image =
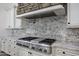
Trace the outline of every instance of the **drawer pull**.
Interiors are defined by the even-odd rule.
[[[67,23],[70,24],[70,22]]]
[[[64,52],[63,50],[63,54],[67,54]]]

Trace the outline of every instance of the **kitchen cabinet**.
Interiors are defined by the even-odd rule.
[[[18,51],[16,52],[18,52],[18,56],[48,56],[48,55],[40,52],[29,49],[25,47],[20,46],[16,46],[18,47]],[[50,54],[49,53],[49,55],[50,55]]]
[[[14,19],[15,16],[14,13],[15,15],[14,11],[15,13],[14,4],[11,4],[5,7],[3,7],[4,9],[3,14],[4,12],[4,18],[5,18],[7,19],[3,19],[7,21],[6,24],[6,28],[14,28],[14,23],[15,25],[14,21],[15,17]],[[4,3],[4,5],[5,5],[5,4]]]
[[[39,56],[39,54],[37,54],[32,51],[31,51],[28,49],[27,48],[18,46],[19,50],[18,51],[19,56]]]
[[[7,38],[3,38],[2,41],[2,49],[1,50],[8,54],[10,54],[10,46],[11,48],[9,40]]]
[[[18,52],[18,46],[17,48],[16,41],[17,39],[10,37],[6,37],[8,38],[4,38],[1,40],[2,44],[1,42],[2,47],[1,50],[8,54],[12,56],[17,56],[18,54],[17,50]]]
[[[9,54],[13,56],[17,56],[18,55],[17,51],[18,49],[16,44],[16,40],[18,39],[10,37],[8,38],[9,42],[8,41],[9,45],[7,46],[11,46],[9,48],[10,53]]]
[[[21,21],[16,19],[16,5],[18,4],[12,3],[6,3],[8,4],[4,3],[4,4],[0,4],[0,20],[1,18],[0,22],[2,23],[1,27],[6,28],[13,28],[18,27],[16,28],[20,27],[21,23],[20,25]]]
[[[5,51],[5,38],[1,38],[1,46],[2,44],[1,50],[4,51]]]
[[[23,47],[18,46],[18,50],[19,48],[18,52],[18,56],[28,56],[28,49],[27,49]]]
[[[58,56],[75,56],[79,55],[79,52],[75,50],[63,48],[61,47],[56,47],[55,51],[55,55]]]
[[[66,27],[71,28],[79,28],[79,3],[69,3],[68,6],[68,11],[67,9],[68,13],[68,19],[67,24],[68,26]]]
[[[12,5],[14,6],[9,10],[10,14],[9,18],[10,16],[10,22],[9,20],[10,24],[9,26],[11,27],[9,28],[21,28],[21,20],[17,18],[16,17],[17,13],[16,15],[17,11],[16,13],[17,8],[16,10],[16,5]]]
[[[8,54],[10,54],[11,51],[10,50],[11,46],[9,41],[6,37],[5,46],[5,51],[4,52]]]
[[[16,44],[16,40],[18,39],[13,38],[9,38],[11,39],[10,43],[11,42],[10,46],[11,45],[10,51],[11,49],[11,55],[13,56],[17,56],[18,54],[17,50],[18,51],[19,50]]]
[[[28,53],[29,56],[46,56],[46,55],[37,51],[29,50]]]
[[[29,49],[28,48],[16,45],[16,42],[17,38],[9,37],[5,37],[7,38],[2,39],[2,51],[3,51],[8,54],[12,56],[48,56],[48,54],[46,54],[36,51]],[[50,54],[49,53],[49,55],[50,55]]]
[[[10,25],[9,24],[10,28],[14,28],[15,22],[14,24],[15,20],[14,22],[15,18],[15,17],[14,13],[15,15],[14,9],[14,5],[9,11],[10,13],[10,17],[9,15],[10,19],[9,17]]]
[[[0,22],[1,26],[0,27],[3,28],[8,28],[10,24],[9,19],[10,15],[8,14],[11,13],[7,10],[8,9],[3,6],[3,9],[0,5]]]

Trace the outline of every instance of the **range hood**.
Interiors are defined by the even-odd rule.
[[[45,8],[34,11],[26,13],[19,15],[15,16],[18,18],[23,18],[21,17],[30,18],[37,18],[50,16],[58,16],[65,15],[65,7],[64,9],[63,5],[54,5],[56,6],[52,6]]]

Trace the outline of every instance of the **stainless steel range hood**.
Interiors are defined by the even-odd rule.
[[[30,18],[36,18],[43,17],[47,16],[45,17],[50,16],[59,16],[60,14],[60,16],[65,14],[65,8],[61,5],[57,5],[53,6],[45,8],[38,10],[26,13],[19,15],[15,16],[18,18],[23,18],[21,17]]]

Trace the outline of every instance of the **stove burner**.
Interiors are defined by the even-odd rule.
[[[40,43],[50,45],[51,45],[57,40],[53,39],[45,39],[39,42]]]
[[[36,39],[38,39],[38,37],[23,37],[25,38],[21,38],[18,40],[30,41]]]

